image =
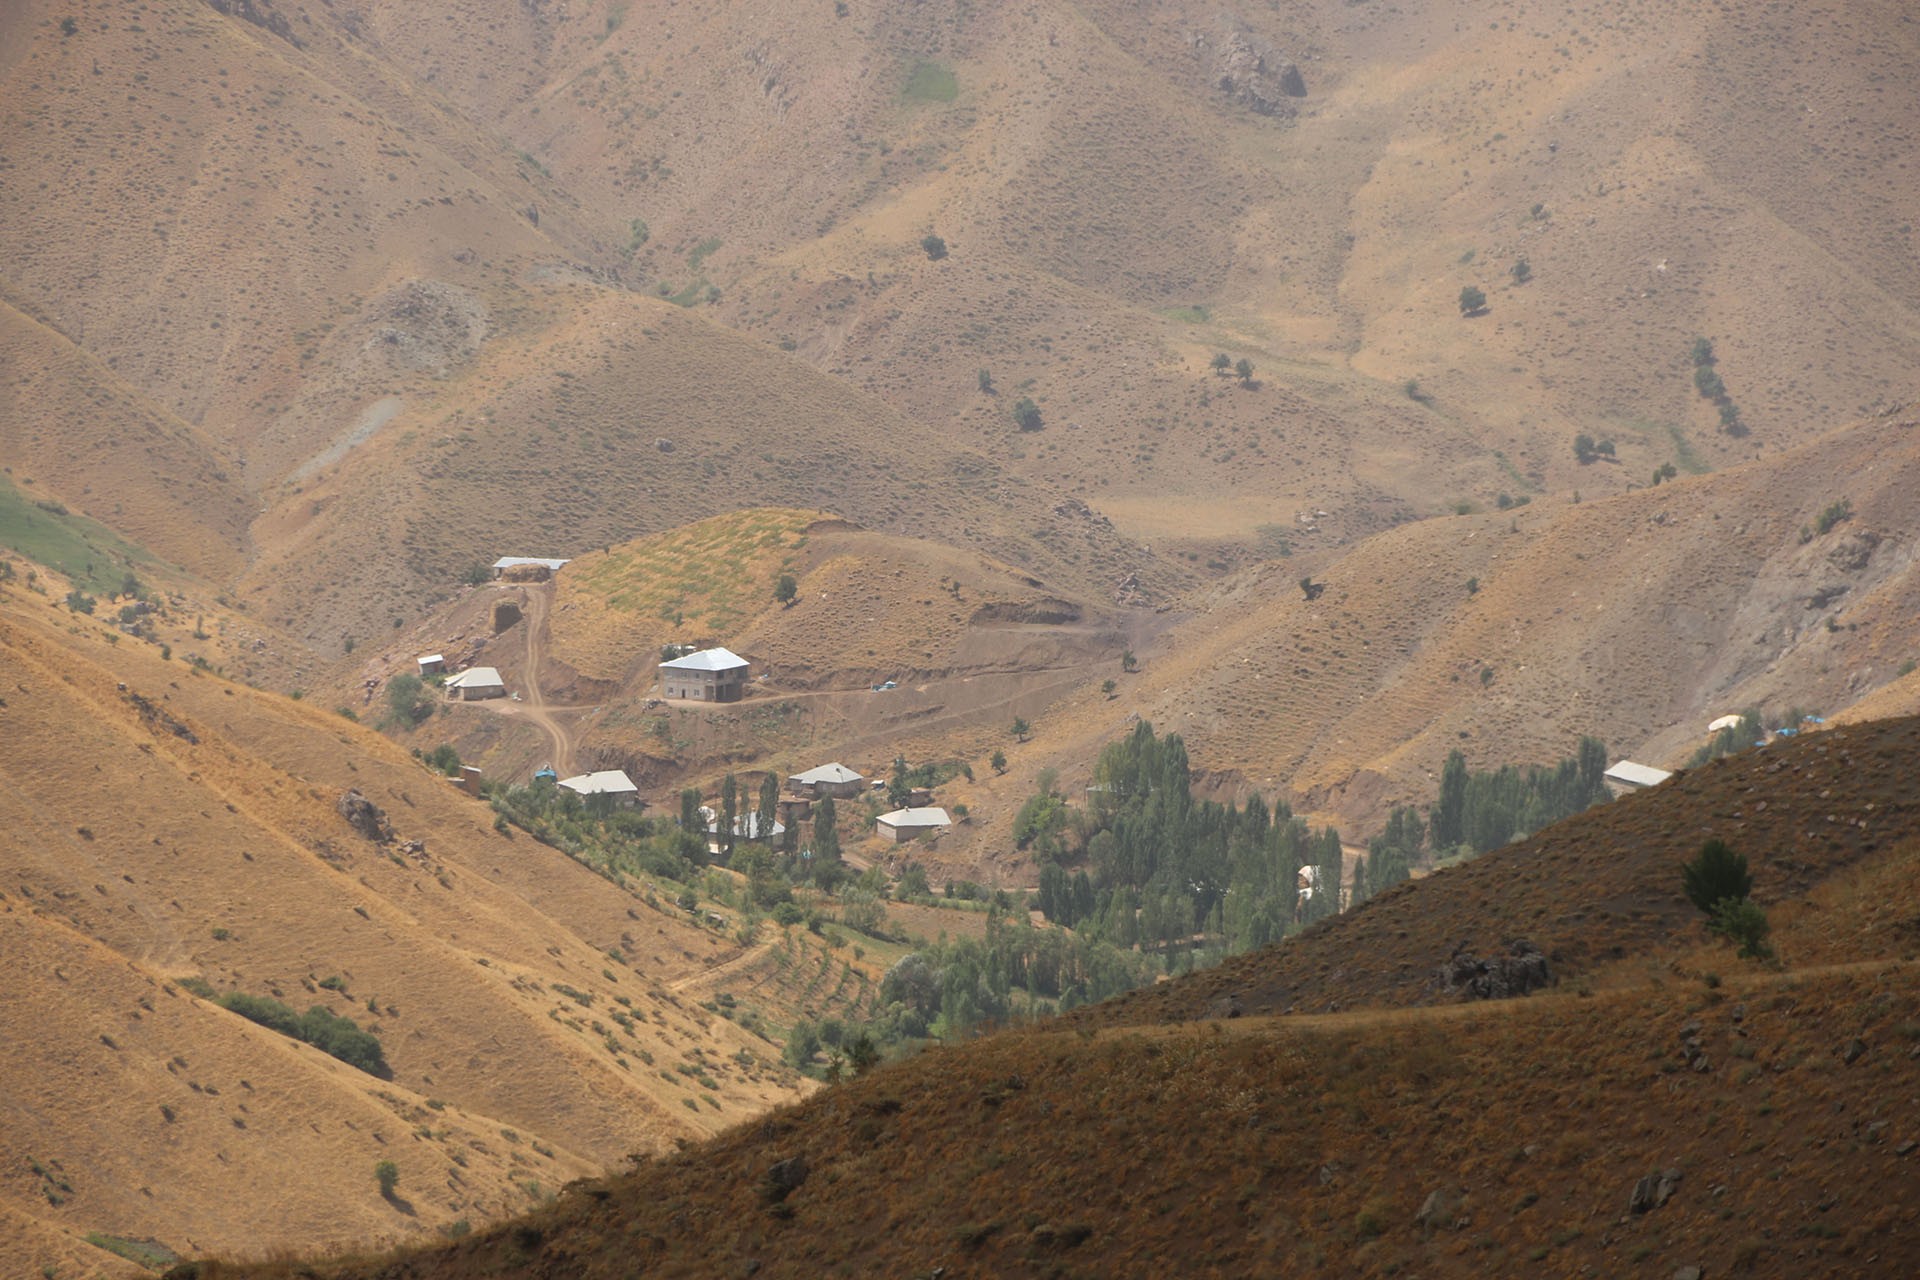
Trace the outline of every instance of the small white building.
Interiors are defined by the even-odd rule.
[[[724,647],[716,647],[685,655],[660,664],[662,696],[669,699],[686,699],[715,702],[735,702],[742,698],[749,662]]]
[[[450,699],[468,701],[504,697],[507,691],[498,670],[492,667],[473,667],[449,677],[443,684]]]
[[[896,810],[880,816],[876,821],[876,830],[882,837],[895,844],[911,841],[935,834],[950,827],[951,822],[946,810],[939,807],[921,807]]]
[[[1673,776],[1670,772],[1624,759],[1609,768],[1603,776],[1615,796],[1656,786]]]
[[[763,832],[758,810],[750,808],[736,814],[733,825],[733,836],[736,841],[764,843],[774,848],[783,848],[787,831],[785,824],[777,820],[772,821],[770,829]],[[720,850],[720,825],[718,813],[711,807],[703,805],[699,811],[705,823],[710,852],[717,854]]]
[[[557,785],[570,790],[585,798],[600,796],[610,796],[616,805],[623,808],[638,808],[641,802],[639,790],[623,770],[598,771],[559,780]]]
[[[418,674],[422,677],[443,672],[447,669],[444,655],[437,653],[417,657]]]
[[[790,776],[787,780],[788,790],[794,794],[816,799],[823,797],[849,798],[859,795],[865,782],[863,775],[837,761]]]
[[[1739,715],[1729,714],[1720,717],[1712,721],[1707,728],[1707,737],[1713,737],[1725,730],[1739,727],[1743,721],[1743,717]]]

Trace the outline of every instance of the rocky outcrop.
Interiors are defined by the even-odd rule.
[[[349,789],[341,795],[336,805],[337,811],[354,829],[367,839],[380,843],[386,843],[393,838],[392,829],[383,811],[356,789]]]
[[[224,15],[238,18],[269,32],[298,48],[303,47],[302,43],[295,35],[288,19],[274,10],[262,0],[206,0],[212,9]]]
[[[1508,943],[1506,954],[1485,958],[1476,958],[1467,953],[1467,944],[1462,943],[1439,969],[1439,985],[1449,994],[1461,999],[1506,999],[1522,996],[1551,984],[1553,979],[1547,957],[1531,942],[1519,938]]]
[[[1212,34],[1196,31],[1187,33],[1188,44],[1195,56],[1205,61],[1210,79],[1222,93],[1239,105],[1263,116],[1290,117],[1296,113],[1293,101],[1307,95],[1304,80],[1297,65],[1238,22],[1224,19],[1220,29]]]

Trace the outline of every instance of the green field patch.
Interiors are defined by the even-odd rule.
[[[159,563],[151,554],[90,519],[69,513],[58,502],[35,500],[4,478],[0,478],[0,546],[69,577],[78,589],[95,592],[117,592],[128,572]]]
[[[161,1271],[176,1265],[180,1260],[179,1255],[156,1240],[127,1238],[100,1232],[91,1232],[85,1238],[87,1243],[135,1263],[150,1271]]]
[[[922,62],[914,66],[908,77],[904,91],[906,97],[916,101],[946,103],[954,101],[958,94],[957,77],[952,69],[938,63]]]

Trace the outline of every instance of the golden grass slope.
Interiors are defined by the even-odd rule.
[[[557,575],[551,625],[554,656],[589,679],[621,681],[641,691],[654,679],[660,647],[666,643],[725,645],[750,657],[777,690],[867,687],[878,673],[904,681],[954,674],[956,669],[1029,669],[1015,650],[993,646],[986,633],[1012,630],[1035,635],[1051,627],[1097,620],[1102,611],[1051,595],[1041,581],[982,555],[935,542],[867,530],[821,512],[750,508],[578,559]],[[796,598],[785,607],[774,599],[778,579],[789,574],[795,579]]]
[[[11,956],[23,956],[5,1038],[7,1079],[18,1082],[0,1116],[8,1146],[60,1164],[77,1193],[55,1205],[26,1180],[8,1179],[7,1205],[61,1233],[97,1231],[254,1250],[420,1232],[505,1214],[581,1172],[758,1111],[797,1089],[769,1042],[689,1006],[671,986],[732,949],[543,846],[497,833],[484,806],[460,795],[387,742],[326,712],[199,674],[142,645],[109,645],[107,628],[16,595],[0,603],[0,757],[9,783],[0,802],[0,880]],[[381,1035],[394,1078],[378,1081],[185,994],[186,977],[350,1016]],[[352,785],[386,810],[400,837],[425,842],[412,852],[366,842],[335,812],[334,799]],[[401,1165],[406,1213],[381,1202],[370,1169],[383,1157]]]
[[[1835,711],[1896,677],[1915,656],[1909,622],[1920,605],[1911,543],[1920,441],[1911,417],[1878,417],[1781,457],[1599,501],[1537,502],[1518,509],[1415,523],[1369,539],[1310,575],[1326,592],[1309,602],[1297,582],[1308,562],[1278,561],[1211,589],[1171,643],[1146,654],[1142,673],[1122,686],[1127,706],[1186,739],[1196,763],[1242,789],[1291,790],[1294,804],[1368,830],[1392,804],[1429,802],[1441,762],[1457,746],[1476,768],[1560,759],[1586,734],[1603,738],[1615,754],[1668,765],[1686,760],[1714,717],[1750,706]],[[1060,764],[1085,766],[1114,732],[1110,704],[1090,694],[1040,729],[1038,744]],[[1844,501],[1853,514],[1819,533],[1822,513]]]
[[[0,463],[14,476],[35,481],[40,495],[89,514],[168,561],[208,580],[229,579],[244,563],[251,510],[246,493],[233,474],[233,461],[204,433],[163,411],[80,347],[14,307],[0,301],[0,420],[16,427],[0,434]]]
[[[652,1276],[872,1274],[1210,1276],[1292,1274],[1481,1276],[1545,1268],[1558,1272],[1906,1276],[1920,1260],[1920,1199],[1907,1175],[1919,1138],[1905,1101],[1920,1070],[1920,990],[1915,984],[1920,814],[1908,791],[1920,720],[1858,725],[1736,758],[1554,827],[1532,842],[1403,887],[1298,939],[1049,1025],[994,1035],[892,1064],[704,1144],[586,1187],[504,1229],[453,1245],[316,1267],[319,1276],[435,1280],[484,1275]],[[1708,834],[1724,834],[1749,854],[1782,961],[1763,967],[1706,938],[1672,860]],[[1556,989],[1505,1002],[1447,1001],[1424,981],[1460,939],[1498,940],[1523,927],[1583,939]],[[218,1262],[203,1276],[277,1278],[290,1267]],[[1630,1208],[1637,1183],[1668,1181],[1658,1204]],[[1239,1017],[1224,1011],[1223,990],[1241,997]]]

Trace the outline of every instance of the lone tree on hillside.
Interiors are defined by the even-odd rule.
[[[1017,741],[1024,741],[1030,731],[1030,726],[1024,718],[1016,717],[1012,723],[1011,730]]]
[[[1030,397],[1022,397],[1013,407],[1012,416],[1020,430],[1029,432],[1039,430],[1044,424],[1040,409]]]
[[[1477,286],[1470,285],[1462,288],[1458,298],[1460,312],[1464,316],[1473,316],[1485,311],[1487,301],[1486,294]]]
[[[1132,673],[1138,669],[1138,658],[1132,649],[1126,649],[1121,656],[1121,667],[1124,673]]]
[[[1211,361],[1211,368],[1218,376],[1226,376],[1232,366],[1232,359],[1227,353],[1221,352],[1214,355]]]
[[[1713,915],[1719,903],[1726,899],[1743,900],[1749,897],[1753,885],[1746,857],[1734,851],[1723,841],[1714,839],[1705,842],[1696,858],[1681,867],[1683,888],[1689,900],[1704,914]]]
[[[992,375],[989,369],[982,367],[977,370],[978,389],[981,393],[989,395],[995,394]]]
[[[398,1184],[400,1175],[396,1164],[390,1160],[381,1160],[375,1165],[374,1174],[382,1196],[388,1199],[392,1199]]]
[[[992,754],[989,763],[997,774],[1004,774],[1007,767],[1007,758],[1003,750],[997,749]]]
[[[1234,367],[1234,371],[1240,379],[1243,387],[1252,387],[1254,368],[1249,359],[1243,357],[1237,361]]]
[[[774,589],[774,598],[784,607],[790,607],[796,598],[797,594],[797,581],[792,573],[784,573],[779,576]]]
[[[1516,261],[1510,269],[1510,275],[1516,285],[1523,285],[1532,279],[1532,270],[1527,259],[1521,258]]]
[[[921,239],[920,244],[930,260],[937,261],[944,259],[948,254],[948,248],[945,241],[938,235],[930,233]]]
[[[1703,336],[1699,336],[1694,340],[1690,354],[1691,362],[1696,368],[1710,366],[1716,362],[1716,357],[1711,340]]]

